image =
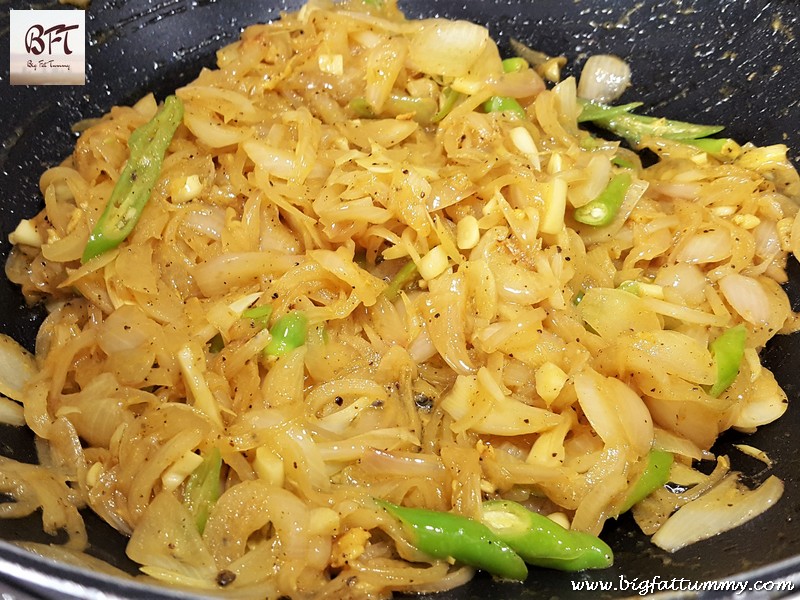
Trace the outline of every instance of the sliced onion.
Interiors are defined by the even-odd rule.
[[[660,322],[654,311],[648,309],[640,297],[620,289],[596,287],[586,291],[578,307],[578,312],[583,320],[595,330],[602,338],[612,341],[623,335],[634,332],[656,331],[660,329]]]
[[[664,523],[651,539],[653,543],[663,549],[672,552],[692,543],[709,538],[738,526],[756,517],[776,503],[783,493],[784,485],[782,481],[774,476],[769,477],[761,486],[754,490],[743,489],[739,486],[737,474],[731,474],[706,494],[682,507]]]
[[[541,77],[532,69],[525,69],[525,70],[509,73],[503,73],[502,75],[492,78],[491,83],[494,91],[497,95],[518,98],[524,98],[534,96],[545,89],[545,84]]]
[[[575,390],[582,410],[596,432],[607,446],[627,445],[641,455],[646,453],[652,444],[654,430],[652,419],[647,408],[637,394],[624,383],[618,380],[606,377],[591,369],[586,369],[575,376]]]
[[[194,519],[184,505],[180,503],[172,493],[162,492],[152,501],[134,530],[126,549],[127,556],[147,568],[189,579],[194,586],[201,582],[213,582],[218,572],[213,558],[201,537]]]
[[[416,338],[409,344],[408,351],[413,361],[418,364],[424,363],[426,361],[436,354],[436,349],[426,329],[422,328]]]
[[[257,140],[247,140],[241,144],[249,158],[259,167],[268,173],[282,179],[291,180],[297,168],[294,153],[286,148],[278,148]]]
[[[738,314],[747,321],[757,325],[768,324],[770,316],[770,303],[766,291],[759,281],[753,278],[738,274],[731,274],[720,279],[718,283],[720,290],[728,302]]]
[[[766,452],[750,445],[744,444],[734,444],[732,445],[744,454],[763,462],[766,466],[771,468],[773,466],[773,462]]]
[[[488,29],[463,20],[430,19],[423,22],[421,27],[414,37],[409,49],[409,60],[416,69],[425,74],[457,77],[466,75],[483,51],[489,41]]]
[[[0,395],[0,423],[16,426],[21,426],[25,424],[24,413],[22,405]]]
[[[654,444],[655,448],[669,452],[673,454],[678,454],[694,460],[701,460],[703,457],[703,452],[696,444],[685,438],[663,429],[655,428],[654,433]]]
[[[702,384],[712,384],[716,379],[716,368],[710,352],[705,346],[689,335],[673,330],[645,332],[641,334],[629,345],[628,356],[629,365],[646,372],[656,364],[659,371],[675,375],[687,381]]]
[[[439,458],[424,454],[400,451],[388,452],[378,449],[370,448],[364,452],[360,465],[364,472],[387,475],[401,475],[405,477],[411,477],[418,476],[430,478],[438,478],[444,474],[444,466]]]
[[[246,284],[265,275],[285,272],[294,266],[297,258],[292,255],[278,253],[269,251],[243,252],[222,254],[197,265],[194,271],[194,277],[202,293],[208,297],[225,292],[229,288]]]
[[[582,70],[578,87],[578,96],[585,99],[603,103],[609,103],[619,98],[630,84],[631,74],[630,66],[618,57],[613,55],[593,55],[587,60]]]
[[[771,221],[763,220],[753,229],[753,234],[756,246],[756,255],[765,259],[769,259],[777,255],[781,251],[781,247],[778,230],[775,222]]]
[[[27,381],[31,379],[38,371],[34,357],[14,340],[8,336],[0,334],[0,394],[17,401],[23,401],[23,389]]]
[[[712,229],[711,230],[697,233],[688,238],[675,255],[676,260],[683,263],[700,264],[722,261],[730,256],[732,252],[731,236],[726,229]]]
[[[193,231],[207,236],[216,240],[220,239],[225,228],[225,215],[223,209],[216,207],[193,210],[188,213],[184,221],[184,226]]]
[[[348,138],[361,148],[370,149],[375,142],[387,149],[400,143],[412,134],[420,127],[416,121],[410,120],[386,119],[369,119],[358,121],[348,121],[342,126]]]
[[[705,299],[705,293],[706,278],[700,267],[683,263],[676,264],[664,267],[659,270],[654,283],[665,288],[665,295],[669,301],[673,301],[672,291],[691,306],[700,305]]]
[[[773,422],[782,416],[788,408],[787,396],[775,380],[771,372],[764,369],[761,376],[754,382],[745,404],[741,406],[733,424],[735,427],[746,430],[752,430],[757,427]]]

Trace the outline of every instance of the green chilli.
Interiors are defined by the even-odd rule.
[[[632,181],[631,173],[623,172],[613,176],[604,190],[594,200],[574,210],[573,216],[576,221],[585,224],[598,227],[610,224],[617,215]]]
[[[150,121],[133,131],[128,142],[130,152],[126,165],[117,181],[105,208],[90,235],[82,256],[83,263],[103,253],[116,247],[126,239],[137,223],[150,197],[154,186],[160,174],[165,154],[179,125],[182,121],[184,109],[181,100],[175,96],[169,96],[165,100],[162,108]]]
[[[710,396],[718,397],[731,385],[738,375],[744,354],[747,332],[745,326],[740,324],[725,331],[711,343],[709,347],[716,364],[717,377],[715,382],[709,391]]]
[[[266,354],[274,356],[281,356],[305,344],[308,331],[308,318],[304,313],[297,311],[293,311],[281,317],[275,322],[270,330],[272,338],[265,349]]]
[[[704,125],[663,118],[634,114],[630,112],[642,104],[632,103],[624,105],[612,106],[591,102],[583,102],[581,112],[578,118],[578,122],[590,122],[599,127],[607,130],[635,146],[643,137],[649,136],[682,141],[694,140],[707,137],[721,131],[725,127],[714,125]]]
[[[220,450],[215,447],[203,461],[189,476],[185,484],[183,493],[184,503],[193,515],[199,531],[203,532],[211,509],[221,494],[221,483],[220,479],[222,460]]]
[[[646,467],[629,492],[625,502],[620,510],[620,514],[626,512],[636,504],[658,489],[662,487],[668,482],[670,470],[674,459],[673,455],[669,452],[657,450],[651,450],[648,454]]]
[[[416,265],[413,261],[408,261],[397,273],[390,281],[387,287],[383,292],[384,297],[390,301],[394,301],[399,295],[400,291],[414,280],[418,273],[418,269]]]
[[[475,520],[451,513],[415,508],[402,507],[383,500],[376,499],[377,503],[392,516],[400,521],[410,543],[423,552],[435,558],[450,559],[484,570],[502,579],[523,581],[527,576],[527,568],[524,561],[504,542],[485,525]]]
[[[512,58],[507,58],[502,61],[502,65],[504,72],[509,73],[514,72],[518,72],[523,71],[529,68],[529,64],[524,58],[520,57],[510,57]]]
[[[605,568],[613,565],[613,552],[609,546],[599,538],[590,534],[566,529],[547,517],[532,511],[515,502],[504,500],[483,502],[482,513],[482,522],[529,564],[549,568],[566,571],[576,571]]]
[[[493,112],[498,112],[505,113],[514,117],[523,119],[527,117],[525,111],[515,98],[502,96],[493,96],[484,102],[483,107],[484,111],[488,113]]]
[[[262,327],[266,327],[273,312],[273,306],[268,304],[249,308],[242,312],[242,317],[245,318],[250,319],[261,325]]]

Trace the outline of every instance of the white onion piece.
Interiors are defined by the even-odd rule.
[[[416,364],[420,364],[426,361],[436,354],[436,349],[426,329],[421,329],[419,334],[409,345],[407,350],[412,359]]]
[[[696,233],[688,238],[678,251],[676,255],[676,260],[683,263],[700,264],[722,261],[730,256],[732,252],[731,236],[726,229],[713,229],[708,231]]]
[[[776,223],[772,221],[763,220],[752,230],[756,246],[756,255],[766,259],[776,256],[781,251],[781,247]]]
[[[25,385],[38,371],[34,357],[13,339],[8,336],[0,334],[0,394],[17,401],[23,401],[23,389]]]
[[[182,503],[178,501],[174,495],[168,492],[161,492],[149,505],[133,532],[126,548],[126,555],[146,568],[154,568],[161,572],[171,573],[189,579],[193,585],[203,582],[213,582],[218,571],[213,558],[201,537],[193,517]]]
[[[194,210],[187,215],[184,222],[184,226],[193,231],[207,236],[216,240],[220,239],[225,228],[225,216],[224,211],[220,208],[215,207],[210,209]]]
[[[733,446],[743,453],[764,463],[768,467],[773,467],[773,460],[764,451],[750,445],[744,444],[733,444]]]
[[[249,158],[260,168],[270,174],[282,179],[291,180],[298,169],[293,152],[284,148],[278,148],[257,140],[247,140],[241,144]]]
[[[673,454],[678,454],[694,460],[701,460],[703,457],[703,451],[695,444],[691,441],[685,438],[663,429],[655,428],[654,433],[654,447],[661,450],[664,450]]]
[[[665,296],[672,302],[671,290],[691,306],[697,306],[705,300],[705,293],[706,277],[699,267],[683,263],[677,263],[660,269],[654,281],[655,284],[665,288]]]
[[[641,455],[645,454],[652,445],[654,429],[652,419],[647,408],[637,394],[624,383],[618,380],[606,377],[591,369],[586,369],[575,376],[574,386],[582,410],[596,432],[607,446],[627,445]]]
[[[210,114],[197,111],[187,110],[184,115],[184,123],[189,130],[197,136],[197,138],[207,145],[213,148],[218,148],[238,143],[246,136],[246,129],[225,124],[218,118]]]
[[[436,478],[444,475],[445,469],[440,459],[435,459],[423,454],[399,451],[389,452],[374,448],[370,448],[364,452],[360,465],[365,472],[386,475],[402,475],[406,477],[419,477]]]
[[[533,69],[525,69],[525,70],[503,74],[499,76],[491,78],[490,82],[496,95],[518,98],[522,98],[534,96],[545,89],[545,85],[541,77]]]
[[[388,119],[369,119],[346,122],[342,125],[349,139],[362,148],[371,148],[374,142],[386,148],[390,148],[400,143],[412,134],[419,128],[419,124],[414,120]]]
[[[762,376],[755,381],[745,404],[741,406],[733,424],[737,428],[751,430],[774,421],[781,417],[786,411],[788,407],[788,402],[786,394],[777,383],[769,371],[763,369]]]
[[[770,314],[770,303],[766,291],[759,281],[753,278],[738,274],[731,274],[720,279],[718,283],[720,290],[727,301],[739,315],[747,321],[757,325],[764,325],[769,322]]]
[[[461,20],[430,19],[422,22],[422,26],[414,36],[410,45],[408,58],[414,68],[425,74],[458,77],[466,75],[483,51],[489,41],[488,29],[470,22]]]
[[[0,423],[16,426],[21,426],[25,424],[24,413],[22,405],[0,395]]]
[[[603,103],[609,103],[619,98],[630,84],[631,74],[630,67],[619,57],[612,55],[593,55],[587,60],[582,70],[578,87],[578,96],[585,99]]]
[[[675,375],[687,381],[702,384],[712,384],[716,379],[716,368],[708,348],[692,337],[681,332],[670,330],[640,333],[628,348],[629,364],[646,370],[649,365],[658,365],[658,370]]]
[[[754,490],[741,489],[738,485],[738,476],[732,473],[706,494],[682,507],[664,523],[651,539],[653,543],[662,549],[672,552],[695,542],[709,538],[747,522],[770,508],[781,497],[784,488],[783,481],[772,475],[758,488]]]

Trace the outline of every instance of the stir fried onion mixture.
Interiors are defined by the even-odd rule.
[[[465,21],[407,20],[394,4],[352,0],[335,5],[317,0],[271,24],[253,26],[217,54],[218,65],[159,103],[152,95],[83,125],[73,154],[40,178],[46,208],[14,230],[6,275],[48,310],[32,356],[7,337],[0,344],[1,419],[32,428],[39,442],[40,466],[0,458],[4,517],[41,511],[46,532],[67,531],[67,549],[85,550],[88,538],[78,510],[87,507],[128,537],[127,553],[151,580],[244,597],[387,598],[395,591],[430,592],[459,586],[481,569],[500,579],[522,580],[543,568],[580,570],[611,565],[613,551],[598,537],[607,521],[629,510],[657,546],[672,551],[753,518],[780,498],[783,485],[774,475],[752,490],[711,447],[721,432],[733,427],[749,433],[783,415],[788,399],[757,353],[773,335],[795,329],[783,284],[788,253],[800,251],[799,181],[782,145],[759,147],[713,136],[720,129],[636,115],[637,105],[610,106],[619,91],[593,96],[603,73],[592,73],[591,85],[561,77],[557,59],[502,58],[485,28]]]

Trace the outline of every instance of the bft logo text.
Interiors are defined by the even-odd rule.
[[[69,32],[80,28],[79,25],[69,25],[62,23],[46,29],[40,24],[35,24],[28,29],[25,36],[25,47],[27,52],[38,56],[46,52],[51,56],[54,52],[54,44],[57,50],[68,56],[74,53],[69,46]]]

